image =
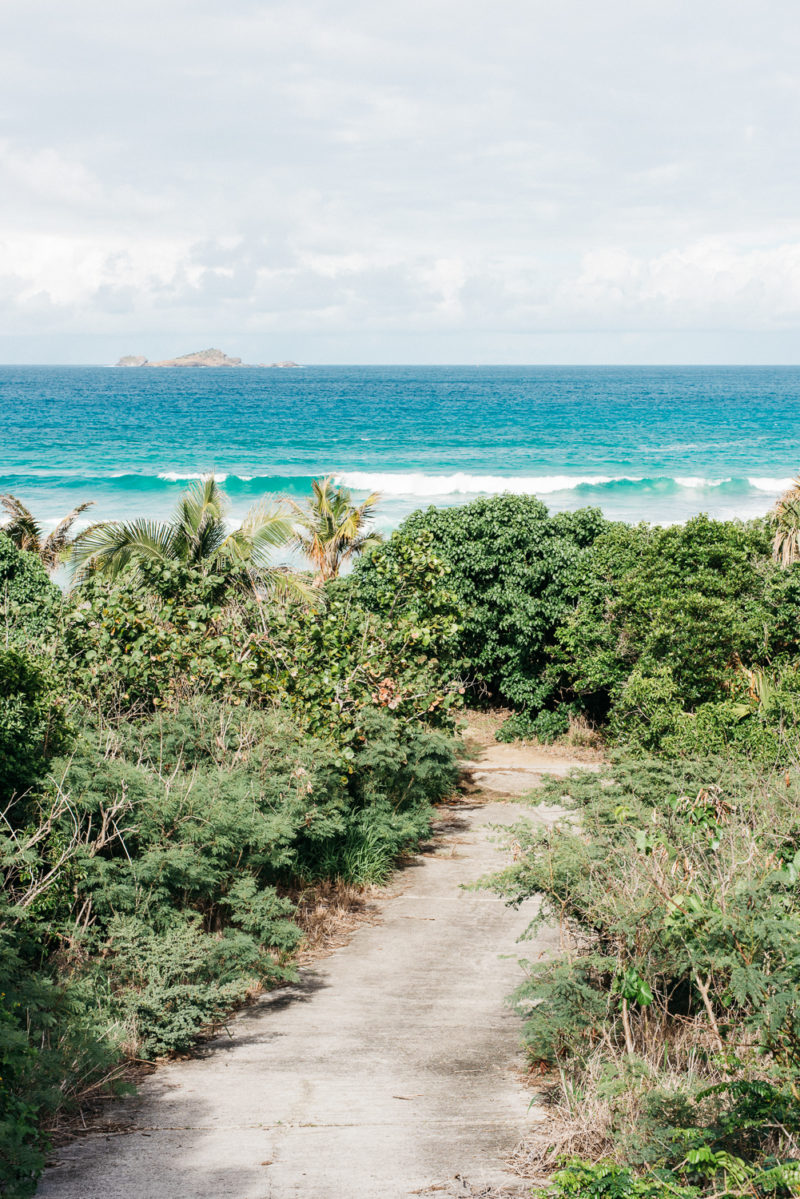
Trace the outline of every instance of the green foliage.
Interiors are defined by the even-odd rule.
[[[48,758],[63,748],[68,736],[64,705],[56,691],[51,661],[45,658],[33,656],[21,650],[0,648],[0,801],[5,802],[13,793],[24,790],[41,774]]]
[[[6,1125],[0,1121],[0,1149],[7,1163],[7,1185],[27,1195],[42,1162],[41,1120],[47,1113],[113,1075],[114,1064],[124,1053],[144,1058],[186,1049],[203,1028],[221,1019],[254,988],[292,975],[291,955],[300,935],[283,888],[292,883],[337,876],[358,884],[384,880],[398,854],[428,832],[431,803],[449,790],[456,774],[449,740],[378,705],[362,714],[357,741],[343,771],[341,745],[272,710],[196,697],[172,710],[163,707],[136,721],[101,722],[84,711],[68,758],[50,760],[48,781],[10,804],[0,842],[7,924],[12,930],[0,990],[14,997],[9,1012],[0,1006],[0,1053],[9,1083]]]
[[[547,701],[553,689],[542,675],[553,633],[577,595],[585,553],[605,524],[599,512],[592,510],[550,517],[543,503],[531,497],[506,495],[447,509],[430,508],[409,517],[383,550],[373,555],[354,572],[364,599],[382,596],[384,605],[390,602],[390,587],[381,591],[381,579],[373,577],[423,536],[437,558],[448,564],[447,583],[456,596],[460,611],[460,627],[452,651],[459,668],[476,689],[526,710],[539,710]],[[419,612],[436,615],[436,600],[428,607],[429,588],[418,588],[416,605]]]
[[[442,590],[433,613],[422,615],[406,604],[382,613],[369,612],[357,602],[346,584],[334,584],[316,607],[295,601],[267,604],[253,595],[230,594],[227,577],[175,566],[149,568],[146,591],[139,577],[123,574],[113,585],[98,575],[87,581],[66,606],[59,649],[59,666],[78,691],[104,712],[139,713],[176,705],[198,691],[233,703],[288,704],[306,727],[353,752],[363,711],[378,707],[389,709],[398,720],[452,725],[451,709],[462,703],[463,688],[440,667],[457,630],[452,599]],[[423,554],[423,562],[393,562],[389,581],[395,595],[413,596],[421,573],[444,573]]]
[[[786,568],[800,560],[800,480],[795,479],[789,489],[782,494],[770,515],[770,523],[774,531],[772,550],[774,559]]]
[[[718,522],[699,516],[683,525],[664,528],[609,526],[594,542],[587,560],[583,586],[575,607],[556,633],[556,648],[547,672],[563,699],[596,721],[608,720],[611,735],[650,752],[657,750],[673,754],[721,751],[732,745],[767,760],[779,754],[795,709],[788,697],[795,667],[790,666],[780,698],[770,706],[748,702],[747,688],[742,686],[741,664],[791,663],[799,653],[798,582],[794,571],[781,571],[770,559],[768,531],[763,523]]]
[[[434,535],[431,529],[410,527],[408,523],[392,534],[391,538],[358,563],[349,579],[343,584],[360,605],[393,619],[400,616],[411,620],[416,639],[423,645],[446,644],[461,631],[458,625],[459,604],[452,585],[453,569],[434,550]]]
[[[41,1129],[42,1118],[55,1112],[98,1076],[108,1075],[116,1055],[112,1046],[99,1038],[92,1005],[86,993],[79,988],[67,987],[42,968],[39,938],[4,889],[0,902],[0,1193],[12,1199],[24,1199],[34,1193],[48,1143]],[[3,870],[8,866],[7,845],[3,854]]]
[[[44,567],[36,554],[18,549],[6,534],[0,531],[0,608],[4,641],[25,645],[33,638],[40,639],[46,636],[55,618],[61,599],[59,590],[50,580]]]
[[[514,904],[540,893],[543,905],[532,927],[557,919],[569,953],[529,964],[515,1000],[526,1015],[526,1034],[532,1059],[558,1065],[572,1092],[584,1090],[606,1104],[606,1142],[628,1165],[575,1163],[554,1178],[557,1194],[589,1193],[656,1194],[671,1182],[711,1193],[723,1182],[731,1194],[794,1193],[789,1182],[800,1123],[800,1013],[796,1004],[800,983],[800,785],[783,771],[771,773],[728,759],[653,761],[620,758],[598,776],[575,776],[568,782],[568,805],[578,817],[545,830],[525,822],[512,831],[521,852],[513,866],[494,880],[494,886]],[[565,803],[565,785],[560,779],[536,794],[536,802]]]
[[[362,604],[361,579],[336,581],[328,586],[324,605],[316,608],[292,603],[272,612],[269,626],[250,637],[248,651],[254,701],[286,703],[303,726],[336,746],[342,771],[350,775],[381,714],[391,718],[382,727],[395,727],[401,740],[416,736],[423,726],[453,730],[455,710],[463,704],[464,687],[444,665],[458,629],[453,598],[444,585],[446,569],[424,546],[405,547],[384,559],[385,545],[372,556],[379,559],[370,575],[372,611]],[[419,601],[421,588],[427,593],[431,604],[423,611]]]
[[[365,713],[360,728],[357,748],[349,764],[348,790],[352,798],[352,812],[340,836],[317,838],[305,845],[303,858],[297,862],[294,870],[309,880],[331,877],[359,885],[384,883],[397,856],[429,833],[431,804],[449,792],[456,783],[457,771],[449,741],[440,734],[419,729],[412,733],[381,709]]]
[[[610,738],[647,753],[739,752],[766,762],[787,758],[797,737],[800,570],[781,570],[769,556],[769,532],[763,523],[714,522],[705,517],[665,529],[608,524],[593,510],[550,517],[538,500],[505,495],[459,508],[416,513],[385,543],[359,562],[349,578],[329,585],[314,608],[299,601],[273,605],[231,591],[229,575],[180,563],[152,564],[112,586],[95,578],[70,603],[63,625],[63,668],[96,703],[136,711],[176,703],[198,688],[235,702],[289,702],[302,722],[351,751],[362,711],[384,705],[402,719],[448,722],[465,689],[509,701],[516,710],[499,735],[503,739],[524,736],[550,741],[567,730],[571,714],[605,727]]]
[[[376,710],[388,712],[395,722],[405,724],[425,723],[450,729],[453,725],[453,711],[463,703],[463,686],[439,668],[440,641],[438,633],[419,623],[416,614],[397,612],[393,617],[370,614],[354,604],[346,592],[335,591],[324,611],[295,608],[276,620],[267,636],[252,643],[252,660],[257,670],[253,688],[262,699],[283,696],[304,726],[340,746],[345,770],[362,741],[364,724]]]
[[[576,1196],[606,1199],[696,1199],[708,1193],[726,1198],[776,1195],[786,1197],[796,1195],[800,1186],[800,1163],[792,1161],[779,1163],[762,1168],[724,1150],[713,1150],[704,1144],[688,1151],[680,1165],[673,1169],[652,1169],[640,1174],[627,1166],[608,1161],[591,1162],[578,1159],[570,1161],[554,1174],[547,1190],[534,1190],[533,1195],[552,1196],[558,1199]]]
[[[531,497],[500,496],[459,507],[414,513],[383,547],[357,566],[349,585],[359,604],[388,615],[406,609],[429,624],[440,618],[443,586],[449,590],[455,628],[440,656],[478,694],[510,704],[515,711],[499,735],[551,740],[565,731],[571,715],[580,716],[640,752],[679,755],[733,750],[766,762],[787,758],[796,742],[800,616],[800,569],[780,569],[770,555],[770,530],[765,522],[718,522],[703,516],[670,528],[611,524],[592,509],[550,517],[542,504]],[[440,581],[417,568],[403,588],[398,576],[415,555],[446,572]],[[755,674],[771,684],[758,691],[752,685]]]
[[[107,999],[109,1012],[117,1019],[127,1045],[135,1048],[137,1056],[149,1058],[189,1048],[200,1030],[222,1019],[256,982],[288,976],[259,948],[258,939],[232,927],[212,937],[203,929],[200,915],[196,914],[158,928],[136,917],[116,917],[110,921],[107,932],[108,952],[113,955],[111,966],[104,965],[104,976],[94,980],[98,993],[111,982],[113,990]],[[265,940],[281,939],[287,948],[297,942],[297,929],[287,924],[282,935],[275,926],[290,913],[290,905],[273,895],[260,893],[264,918],[257,934]]]
[[[226,697],[233,702],[244,702],[252,690],[252,677],[256,669],[250,652],[250,639],[263,620],[262,608],[255,597],[230,597],[228,577],[176,564],[146,568],[147,588],[136,575],[125,573],[112,584],[101,575],[92,576],[66,601],[56,654],[59,667],[76,691],[101,712],[119,715],[141,713],[180,702],[197,692]]]
[[[503,724],[496,735],[498,741],[509,742],[519,739],[534,738],[545,744],[555,741],[557,737],[567,732],[569,725],[569,712],[564,706],[555,710],[543,709],[534,715],[525,711],[513,713]]]
[[[698,1187],[682,1185],[675,1177],[669,1178],[656,1174],[641,1177],[628,1167],[611,1162],[587,1162],[576,1159],[569,1162],[554,1174],[551,1187],[546,1191],[533,1191],[537,1195],[546,1195],[600,1199],[663,1199],[673,1195],[677,1199],[694,1199],[701,1193]]]

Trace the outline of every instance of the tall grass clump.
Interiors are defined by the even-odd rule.
[[[548,1142],[521,1152],[521,1165],[532,1175],[555,1169],[554,1186],[558,1194],[746,1195],[795,1193],[800,1175],[800,779],[795,769],[774,771],[723,758],[675,762],[619,759],[600,774],[552,784],[538,799],[567,805],[566,817],[549,830],[522,821],[513,831],[519,859],[491,884],[512,903],[541,894],[541,909],[531,931],[547,921],[560,930],[560,953],[528,964],[514,1000],[524,1015],[530,1063],[550,1076],[556,1123]]]

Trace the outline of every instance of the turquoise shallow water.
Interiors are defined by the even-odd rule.
[[[477,495],[509,490],[539,495],[554,511],[598,504],[611,517],[662,522],[682,520],[697,512],[744,517],[764,513],[800,467],[800,368],[310,367],[299,370],[238,370],[0,367],[0,491],[12,491],[48,522],[79,501],[94,499],[93,519],[166,514],[188,478],[212,471],[225,480],[235,516],[266,492],[306,494],[313,476],[333,471],[359,493],[376,488],[382,492],[381,522],[389,528],[420,504],[464,502]]]

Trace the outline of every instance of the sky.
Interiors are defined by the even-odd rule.
[[[800,363],[800,15],[795,0],[393,0],[293,0],[286,4],[251,0],[2,0],[0,18],[0,363],[105,363],[130,352],[156,359],[214,346],[253,362],[288,358],[305,363]]]

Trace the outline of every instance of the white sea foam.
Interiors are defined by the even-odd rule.
[[[661,477],[657,479],[648,479],[642,476],[566,475],[520,476],[474,475],[460,472],[449,475],[427,475],[420,472],[394,473],[360,472],[341,472],[336,477],[337,482],[358,491],[378,491],[384,495],[434,497],[453,495],[476,495],[509,492],[516,494],[542,495],[569,491],[579,487],[605,486],[620,483],[641,484],[668,483],[673,482],[681,487],[695,490],[707,487],[716,487],[731,482],[730,478],[707,479],[699,476]]]
[[[698,489],[716,487],[732,482],[732,478],[708,479],[703,477],[691,476],[675,476],[674,481],[680,486],[689,489]]]
[[[778,494],[793,486],[794,480],[790,477],[748,477],[748,482],[754,489]]]
[[[225,481],[228,477],[227,473],[206,472],[200,473],[195,472],[191,473],[165,472],[158,474],[157,478],[167,481],[175,482],[199,480],[205,480],[213,477],[215,481],[221,483]]]
[[[569,490],[581,484],[600,485],[616,481],[608,476],[511,476],[475,475],[459,472],[449,475],[427,475],[421,472],[395,473],[355,472],[342,472],[336,476],[336,482],[356,490],[379,491],[384,495],[437,496],[467,494],[477,495],[510,492],[517,494],[541,494]],[[630,479],[636,483],[640,479]]]

